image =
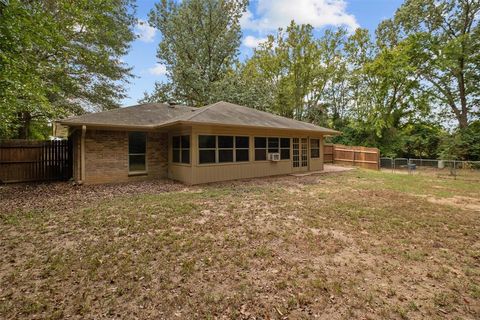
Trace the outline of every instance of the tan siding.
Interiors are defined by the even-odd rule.
[[[311,171],[322,171],[323,169],[324,158],[323,149],[324,139],[322,138],[320,138],[320,158],[313,158],[309,158],[310,164],[309,169]],[[309,157],[310,157],[311,153],[310,148],[310,142],[309,144]],[[309,137],[312,138],[319,138],[317,137]]]
[[[168,171],[168,177],[171,179],[183,182],[188,184],[192,184],[191,177],[192,179],[192,165],[193,153],[194,149],[191,135],[191,131],[192,131],[190,127],[180,127],[174,130],[173,130],[168,133],[168,145],[170,146],[168,149],[168,162],[169,166]],[[178,164],[172,162],[172,137],[180,135],[190,135],[190,164]]]
[[[193,184],[205,183],[217,181],[231,180],[275,175],[288,174],[292,172],[291,162],[287,160],[287,161],[272,162],[268,161],[251,162],[239,164],[235,163],[228,164],[208,165],[200,165],[194,168],[194,174],[192,180]]]
[[[175,180],[183,182],[187,184],[192,184],[192,168],[191,166],[172,164],[170,164],[169,173],[169,178]]]
[[[279,130],[275,131],[271,130],[250,129],[247,131],[241,128],[201,127],[200,126],[192,128],[192,177],[189,183],[196,184],[220,181],[267,176],[288,174],[293,172],[291,160],[283,160],[278,162],[264,161],[254,161],[254,137],[306,137],[304,134],[285,130]],[[212,164],[198,164],[197,143],[200,134],[225,135],[235,135],[250,136],[250,161],[244,163]],[[311,164],[310,171],[323,170],[323,160],[322,156],[320,159],[308,162]],[[310,159],[310,150],[308,150],[308,155]],[[321,136],[315,136],[315,138],[321,138]]]

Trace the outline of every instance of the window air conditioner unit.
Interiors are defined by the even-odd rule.
[[[280,154],[278,153],[268,153],[268,160],[273,161],[280,161]]]

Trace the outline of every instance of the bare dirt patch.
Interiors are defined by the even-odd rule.
[[[480,211],[480,198],[476,198],[461,196],[453,196],[455,197],[446,198],[442,198],[428,197],[428,201],[434,203],[453,206],[459,208],[470,210]]]

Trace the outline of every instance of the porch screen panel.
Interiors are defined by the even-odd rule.
[[[222,163],[225,162],[233,162],[234,160],[234,137],[232,136],[218,136],[218,162]]]
[[[188,135],[185,135],[181,136],[173,136],[172,139],[172,162],[176,163],[180,163],[189,164],[190,162],[190,136]]]
[[[216,140],[216,136],[212,135],[199,135],[199,139],[198,143],[199,147],[199,163],[202,164],[211,163],[215,163],[216,161],[216,147],[217,145]]]
[[[320,156],[320,140],[318,139],[312,139],[310,140],[311,142],[310,148],[311,152],[311,158],[319,158]]]
[[[302,138],[301,141],[301,165],[302,167],[306,167],[308,164],[308,139],[306,138]]]
[[[249,161],[249,137],[247,136],[236,136],[235,139],[235,161],[238,162],[244,162]]]
[[[267,142],[267,138],[263,137],[255,137],[254,139],[255,157],[255,161],[257,161],[266,160]]]
[[[280,152],[281,160],[290,159],[290,138],[281,138],[280,141]]]
[[[294,138],[292,139],[293,145],[293,167],[297,168],[300,167],[300,143],[299,138]]]

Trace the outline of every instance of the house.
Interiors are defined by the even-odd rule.
[[[288,174],[296,172],[323,170],[323,137],[340,134],[337,131],[226,102],[218,102],[201,108],[164,104],[144,104],[80,116],[57,121],[57,123],[67,127],[73,143],[73,176],[76,181],[84,183],[100,183],[119,182],[146,179],[169,178],[189,184],[195,184],[226,180]]]

